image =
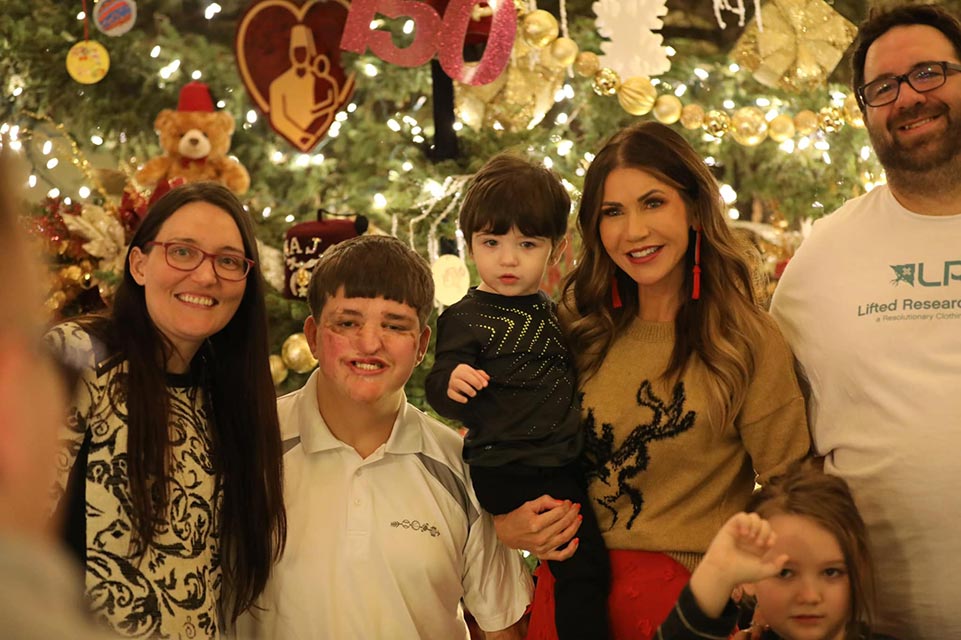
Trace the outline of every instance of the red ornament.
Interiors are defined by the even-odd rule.
[[[345,50],[361,54],[369,49],[382,60],[400,66],[413,67],[425,64],[436,54],[445,73],[453,79],[464,84],[479,85],[490,83],[501,75],[509,62],[517,27],[517,19],[513,3],[499,2],[494,12],[483,57],[479,63],[468,65],[463,58],[463,50],[472,22],[471,17],[476,0],[452,0],[444,5],[443,18],[430,4],[412,0],[353,0],[340,45]],[[413,42],[405,48],[396,47],[389,31],[370,28],[378,14],[393,19],[404,17],[410,18],[414,22]]]
[[[238,26],[235,41],[235,52],[240,74],[251,97],[276,132],[298,149],[305,152],[314,147],[330,127],[337,112],[348,103],[355,85],[354,74],[347,74],[342,65],[339,44],[350,6],[347,0],[308,0],[299,6],[288,0],[256,0],[247,9]]]

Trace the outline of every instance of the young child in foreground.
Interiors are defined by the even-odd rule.
[[[845,480],[796,464],[783,475],[772,480],[755,495],[747,513],[739,513],[729,519],[716,536],[667,620],[661,625],[656,638],[684,639],[727,637],[735,627],[739,611],[729,596],[739,586],[757,598],[757,613],[766,625],[759,633],[754,629],[737,633],[735,639],[760,638],[764,640],[885,640],[886,636],[872,635],[869,627],[874,606],[874,581],[866,530]]]
[[[463,452],[479,502],[490,514],[504,514],[544,494],[583,505],[575,553],[566,561],[548,562],[555,577],[556,621],[559,639],[608,639],[607,600],[610,576],[608,558],[578,463],[583,441],[574,364],[555,314],[556,304],[539,288],[547,267],[558,259],[565,245],[570,198],[557,177],[543,166],[503,153],[489,160],[473,178],[458,219],[482,283],[438,318],[435,362],[425,384],[429,402],[440,415],[461,421],[468,429]]]

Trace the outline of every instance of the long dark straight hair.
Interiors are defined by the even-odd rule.
[[[173,189],[154,204],[135,233],[127,252],[122,283],[118,287],[111,312],[101,321],[87,324],[107,344],[122,354],[129,364],[125,383],[128,441],[128,473],[133,523],[138,539],[132,553],[140,555],[153,540],[155,531],[164,521],[169,498],[169,398],[166,389],[166,363],[174,347],[151,320],[146,304],[144,287],[135,282],[130,269],[130,253],[135,246],[145,253],[167,219],[184,206],[194,202],[210,203],[228,213],[239,228],[246,256],[256,262],[247,276],[244,296],[235,314],[223,329],[209,337],[198,355],[205,360],[203,368],[208,412],[213,432],[213,456],[217,485],[222,494],[221,520],[214,524],[220,535],[225,600],[220,606],[231,622],[252,605],[265,586],[272,566],[282,553],[286,538],[286,516],[283,501],[282,454],[274,388],[270,372],[264,285],[252,222],[240,202],[228,189],[216,183],[195,183]]]

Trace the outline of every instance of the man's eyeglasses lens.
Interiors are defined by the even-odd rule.
[[[915,91],[920,92],[930,91],[943,85],[946,81],[946,71],[944,63],[930,63],[916,67],[903,76],[895,76],[878,79],[862,86],[861,91],[862,97],[868,106],[882,106],[895,101],[899,97],[901,83],[906,81]]]

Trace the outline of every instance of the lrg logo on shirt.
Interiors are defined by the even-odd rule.
[[[961,281],[961,260],[944,261],[942,269],[928,267],[929,278],[932,273],[938,274],[941,279],[935,280],[925,279],[925,263],[914,263],[889,266],[894,271],[895,277],[891,282],[894,286],[905,283],[913,287],[916,283],[925,287],[936,287],[949,286],[955,281]]]

